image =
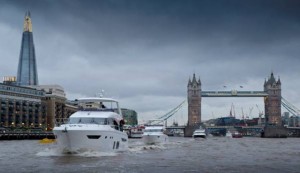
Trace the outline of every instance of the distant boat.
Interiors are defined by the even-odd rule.
[[[145,129],[142,138],[145,144],[149,145],[162,144],[167,143],[168,141],[168,136],[164,133],[165,131],[165,129],[163,125],[153,125],[149,126],[145,126]]]
[[[225,136],[226,137],[232,138],[232,134],[228,129]]]
[[[195,138],[206,138],[206,133],[205,129],[196,129],[193,133],[192,137]]]
[[[237,131],[236,130],[233,134],[232,132],[232,138],[242,138],[244,136],[242,134]]]

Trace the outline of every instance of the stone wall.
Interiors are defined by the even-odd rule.
[[[266,126],[263,131],[262,133],[262,137],[269,138],[286,138],[288,135],[288,131],[285,127],[279,126]]]

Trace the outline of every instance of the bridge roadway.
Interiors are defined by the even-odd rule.
[[[222,131],[224,134],[225,129],[236,130],[242,133],[243,133],[244,136],[257,136],[263,130],[264,126],[207,126],[208,132],[209,133],[216,131]],[[300,137],[300,127],[287,127],[289,135],[288,133],[289,138],[290,137]],[[166,126],[167,131],[175,130],[175,129],[184,131],[186,126],[168,126],[167,128]]]
[[[201,96],[204,97],[265,97],[269,95],[265,92],[263,91],[241,91],[234,90],[230,91],[201,91]]]
[[[231,129],[237,128],[248,129],[261,129],[264,127],[260,126],[206,126],[206,129]],[[184,130],[186,126],[169,126],[165,128],[168,130],[176,129],[180,129]]]
[[[207,131],[209,134],[213,134],[215,136],[225,136],[227,130],[234,131],[238,131],[244,135],[242,136],[260,136],[261,132],[263,128],[262,126],[206,126]],[[166,127],[167,133],[172,133],[173,130],[180,130],[184,132],[185,134],[185,126],[168,126],[170,127]]]

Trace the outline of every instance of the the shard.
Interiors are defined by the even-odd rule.
[[[38,78],[36,61],[34,44],[33,39],[32,28],[32,24],[30,14],[30,12],[26,12],[25,16],[23,33],[22,37],[21,48],[20,52],[18,68],[17,79],[17,85],[23,86],[32,85],[38,85]]]

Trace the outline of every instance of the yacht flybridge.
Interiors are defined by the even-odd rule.
[[[127,134],[123,131],[123,127],[124,123],[118,101],[110,98],[83,98],[78,100],[79,111],[78,111],[70,116],[68,123],[58,126],[53,129],[53,132],[56,137],[57,144],[61,148],[66,152],[76,152],[81,150],[88,149],[104,152],[123,151],[128,149],[128,138]]]

